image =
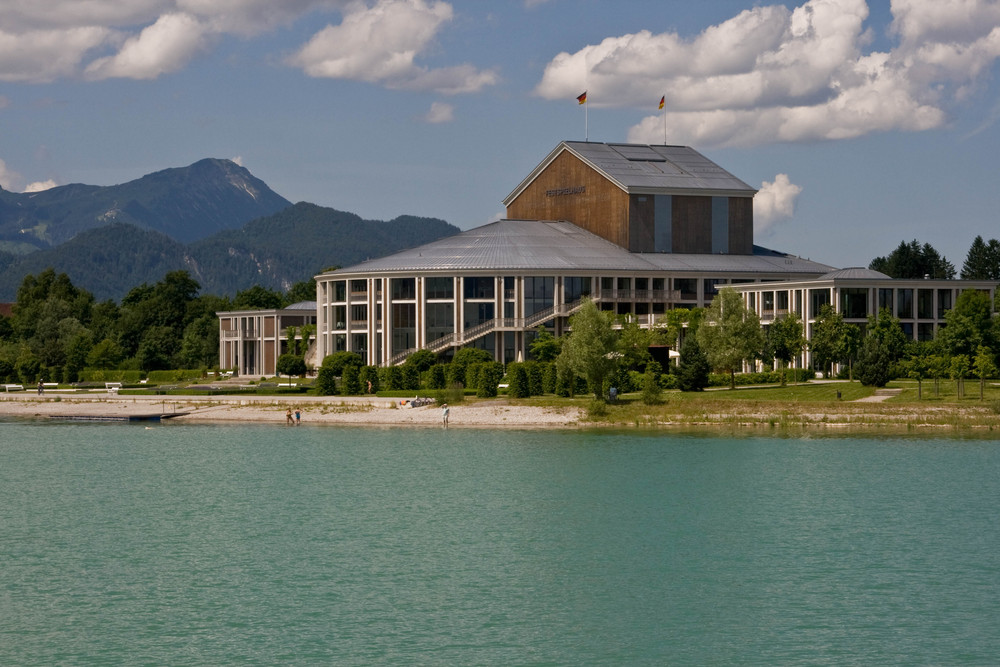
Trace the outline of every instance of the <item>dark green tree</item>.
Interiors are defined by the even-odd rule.
[[[536,334],[529,346],[529,354],[531,358],[541,362],[549,362],[553,361],[557,358],[560,351],[561,343],[550,331],[543,326],[539,326],[536,330]]]
[[[864,386],[884,387],[890,379],[890,370],[893,360],[886,344],[874,336],[867,336],[862,344],[856,367],[859,380]]]
[[[335,376],[342,376],[345,366],[351,365],[359,367],[364,366],[364,361],[362,357],[355,352],[349,351],[340,351],[325,357],[321,363],[322,367],[329,367]]]
[[[512,398],[526,398],[530,396],[530,385],[527,371],[523,363],[515,362],[508,365],[507,371],[508,387],[508,395]]]
[[[438,363],[438,358],[436,354],[429,350],[425,349],[421,349],[409,355],[404,363],[408,365],[415,366],[418,372],[422,373],[428,370],[432,366]]]
[[[363,366],[359,371],[359,379],[365,393],[376,394],[379,390],[379,381],[378,368],[375,366]]]
[[[678,388],[683,392],[702,391],[708,386],[710,367],[707,357],[702,353],[696,336],[689,335],[685,337],[680,352],[680,356],[678,360],[677,373]]]
[[[342,382],[342,394],[351,396],[361,394],[363,390],[359,375],[360,366],[349,364],[343,367]]]
[[[285,305],[289,305],[306,301],[316,301],[317,297],[317,291],[315,277],[310,279],[294,283],[288,291],[284,299]]]
[[[794,313],[776,320],[768,327],[767,336],[767,346],[769,353],[782,364],[781,385],[786,386],[787,374],[785,370],[790,362],[800,354],[806,343],[803,333],[803,326],[801,320]]]
[[[992,238],[986,243],[981,236],[977,236],[971,245],[961,271],[961,279],[966,280],[1000,280],[1000,241]]]
[[[286,304],[284,295],[279,292],[265,288],[259,285],[254,286],[242,291],[236,293],[233,303],[233,310],[252,310],[257,309],[270,310],[283,308]],[[315,300],[315,291],[314,291],[312,300]]]
[[[934,249],[931,245],[926,243],[922,245],[915,240],[909,243],[903,242],[887,256],[877,257],[870,262],[869,268],[886,274],[893,278],[902,279],[921,279],[927,276],[933,279],[953,279],[955,275],[954,265],[949,262]]]
[[[295,376],[304,376],[307,370],[305,362],[303,357],[299,355],[285,353],[279,356],[276,365],[276,370],[278,375]]]
[[[497,396],[498,392],[498,386],[504,375],[503,364],[493,361],[491,362],[483,362],[480,369],[476,396],[482,398],[493,398]]]
[[[992,315],[992,305],[988,294],[977,290],[965,290],[959,296],[953,309],[945,313],[946,326],[939,332],[938,338],[944,351],[951,355],[964,355],[971,358],[975,356],[981,346],[993,349],[1000,349],[998,342],[997,324]]]

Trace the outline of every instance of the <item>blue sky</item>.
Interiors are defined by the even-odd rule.
[[[386,220],[402,214],[440,217],[466,230],[502,216],[502,199],[562,140],[662,143],[666,143],[692,145],[755,188],[756,243],[841,267],[863,265],[910,239],[931,243],[960,269],[974,236],[1000,237],[998,188],[1000,9],[998,0],[810,0],[802,2],[529,0],[494,2],[411,0],[0,0],[0,186],[17,192],[78,182],[108,186],[207,157],[234,158],[284,196]],[[656,107],[662,94],[666,99],[665,117]],[[586,89],[586,108],[574,99]]]

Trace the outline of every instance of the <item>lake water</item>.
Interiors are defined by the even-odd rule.
[[[163,424],[156,426],[0,422],[0,665],[110,664],[565,665],[754,665],[997,664],[1000,660],[1000,443],[981,439],[730,437],[677,433],[340,428]]]

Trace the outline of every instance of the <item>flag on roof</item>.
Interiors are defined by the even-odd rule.
[[[578,100],[578,104],[585,104],[587,100],[587,93],[586,91],[579,95],[576,99]]]

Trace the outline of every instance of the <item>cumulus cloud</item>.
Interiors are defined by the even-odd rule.
[[[753,201],[755,233],[768,233],[776,223],[791,218],[794,213],[794,205],[797,198],[802,191],[802,187],[792,183],[787,174],[777,174],[773,182],[764,181]]]
[[[31,30],[20,32],[10,32],[0,28],[0,80],[10,82],[46,82],[75,74],[84,60],[92,51],[105,44],[113,34],[111,30],[95,25],[61,29]]]
[[[206,27],[192,16],[185,14],[164,14],[152,25],[144,29],[136,36],[127,39],[116,55],[97,59],[86,68],[86,73],[90,78],[100,79],[114,77],[140,79],[154,79],[162,74],[178,70],[206,45]]]
[[[428,3],[423,0],[380,0],[371,8],[359,3],[346,10],[340,25],[329,25],[315,35],[298,52],[288,59],[288,63],[301,69],[309,76],[363,81],[397,89],[428,90],[446,94],[474,92],[497,81],[496,73],[489,71],[481,71],[470,65],[433,69],[416,65],[416,56],[429,48],[441,27],[454,18],[451,4],[443,2]]]
[[[433,124],[444,123],[451,122],[454,118],[454,107],[450,104],[439,102],[433,102],[429,111],[424,117],[425,122]]]
[[[49,180],[35,182],[28,184],[23,191],[26,193],[41,192],[55,187],[58,185],[53,179],[47,179]]]
[[[535,93],[547,99],[569,99],[588,89],[588,104],[653,109],[661,94],[666,95],[668,141],[706,146],[722,146],[848,138],[885,130],[925,130],[945,124],[949,100],[966,96],[1000,56],[1000,4],[992,0],[892,0],[894,48],[887,52],[865,51],[872,38],[863,25],[869,14],[865,0],[808,0],[792,10],[780,5],[754,7],[689,39],[674,33],[654,34],[648,31],[609,38],[573,53],[559,53],[547,66]],[[662,142],[663,117],[651,115],[629,130],[629,141]]]

